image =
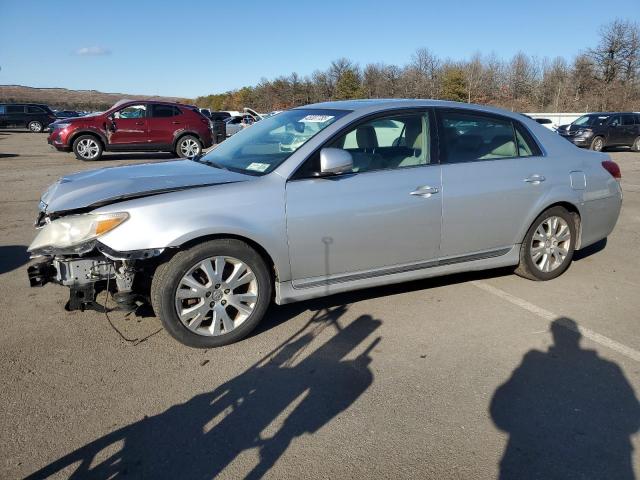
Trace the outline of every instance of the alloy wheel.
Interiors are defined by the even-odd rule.
[[[190,158],[196,156],[199,152],[200,148],[197,142],[191,138],[187,138],[180,143],[180,149],[182,154],[186,157]]]
[[[42,131],[42,125],[38,122],[31,122],[29,125],[29,129],[33,132],[38,133]]]
[[[189,269],[180,281],[175,293],[175,306],[177,314],[182,324],[195,333],[205,336],[216,336],[226,334],[237,328],[253,313],[258,297],[258,284],[255,274],[244,262],[236,258],[225,256],[217,256],[204,259]]]
[[[602,138],[599,137],[595,139],[593,143],[593,150],[597,151],[601,151],[602,150],[604,146],[604,142]]]
[[[98,155],[99,151],[99,146],[97,141],[89,138],[85,138],[80,141],[77,146],[77,152],[82,158],[87,159],[93,159]]]
[[[535,267],[539,270],[546,273],[554,271],[563,264],[569,252],[571,241],[571,231],[567,222],[562,218],[558,216],[552,216],[542,221],[533,234],[532,241],[530,247],[530,256]]]

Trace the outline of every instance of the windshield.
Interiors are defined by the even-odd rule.
[[[572,124],[579,126],[587,126],[602,125],[607,120],[608,116],[604,115],[584,115],[575,120]]]
[[[251,175],[263,175],[272,171],[293,153],[316,134],[349,112],[340,110],[320,109],[293,109],[262,120],[234,135],[204,156],[200,161],[212,164],[213,166]]]

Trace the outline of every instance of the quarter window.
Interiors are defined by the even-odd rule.
[[[539,155],[539,150],[529,135],[516,123],[508,119],[462,112],[448,111],[442,111],[440,115],[442,128],[441,140],[447,163],[455,163],[498,159]]]
[[[429,119],[428,115],[421,113],[410,113],[378,118],[359,125],[326,146],[333,148],[341,148],[351,153],[354,165],[353,172],[362,172],[383,169],[391,169],[430,164]]]

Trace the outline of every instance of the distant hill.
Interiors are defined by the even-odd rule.
[[[93,90],[71,90],[63,88],[39,88],[16,85],[0,85],[0,102],[25,102],[46,104],[55,109],[69,109],[93,111],[100,111],[105,110],[121,99],[136,99],[174,101],[192,104],[192,100],[176,97],[171,97],[125,94],[121,93],[106,93]]]

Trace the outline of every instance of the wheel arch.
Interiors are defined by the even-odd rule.
[[[198,133],[198,132],[190,130],[182,130],[176,134],[173,141],[172,148],[175,152],[177,145],[181,138],[188,135],[196,137],[199,140],[201,144],[202,149],[204,149],[204,142],[202,138]]]
[[[73,133],[69,138],[68,145],[69,143],[69,147],[73,147],[74,142],[79,136],[84,135],[90,135],[94,137],[101,142],[103,149],[107,149],[106,148],[108,144],[105,137],[98,132],[90,129],[84,129]]]
[[[539,209],[535,215],[530,221],[521,237],[522,241],[537,218],[545,211],[555,207],[561,207],[571,213],[573,218],[577,234],[577,238],[575,248],[576,250],[581,247],[582,227],[582,215],[580,210],[577,205],[569,201],[563,200],[553,202],[549,203],[544,206],[545,207]]]
[[[255,240],[245,236],[237,234],[223,233],[216,233],[196,237],[188,240],[176,247],[169,249],[175,252],[187,249],[210,240],[227,239],[232,239],[241,241],[247,244],[257,252],[265,262],[270,270],[274,282],[279,281],[279,269],[272,255],[260,243]]]

